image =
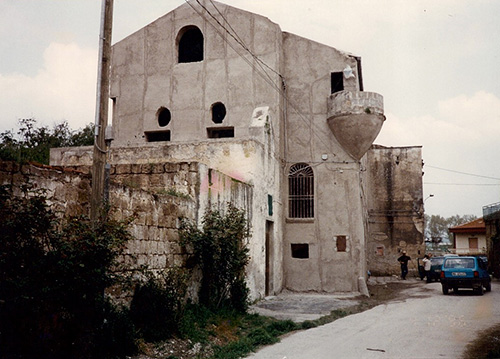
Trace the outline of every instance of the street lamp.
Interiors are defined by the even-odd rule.
[[[434,194],[428,194],[430,195],[426,197],[423,202],[425,203],[426,200],[432,197],[434,197]]]

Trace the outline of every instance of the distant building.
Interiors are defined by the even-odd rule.
[[[114,140],[108,156],[112,168],[111,178],[117,180],[122,165],[135,174],[134,185],[147,190],[151,184],[161,187],[163,179],[153,171],[163,163],[200,163],[208,167],[197,186],[189,194],[196,196],[201,215],[206,206],[211,205],[219,190],[213,184],[212,169],[233,179],[233,183],[244,183],[250,188],[238,194],[229,183],[230,198],[240,198],[247,206],[252,234],[248,244],[251,256],[247,276],[253,299],[283,291],[352,292],[361,290],[360,285],[371,265],[377,266],[379,272],[390,271],[397,265],[398,252],[404,248],[415,258],[423,244],[422,163],[420,148],[370,148],[385,120],[382,95],[364,91],[361,58],[351,54],[281,30],[279,26],[264,17],[216,2],[200,0],[189,1],[114,45],[112,57],[111,93]],[[51,165],[78,166],[90,164],[89,149],[56,149],[51,152]],[[391,263],[388,268],[380,258]],[[185,181],[181,180],[176,184],[182,187]],[[153,169],[146,174],[149,163]]]
[[[500,278],[500,203],[495,203],[483,207],[483,217],[485,224],[486,230],[487,250],[488,256],[489,268],[492,273],[496,278]]]
[[[448,228],[449,232],[453,234],[453,248],[449,249],[452,252],[459,255],[470,255],[485,254],[487,253],[486,230],[485,222],[482,217],[475,220],[458,226]]]

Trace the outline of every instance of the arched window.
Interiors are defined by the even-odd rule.
[[[193,26],[189,26],[180,30],[178,37],[178,63],[186,63],[203,61],[204,57],[204,38],[202,32],[197,27]]]
[[[289,218],[314,218],[314,176],[312,168],[308,165],[304,163],[300,163],[291,166],[288,177],[289,189]]]

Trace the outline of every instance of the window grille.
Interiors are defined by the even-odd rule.
[[[293,165],[290,169],[288,178],[289,184],[289,218],[314,218],[314,176],[312,168],[306,164],[300,163]]]

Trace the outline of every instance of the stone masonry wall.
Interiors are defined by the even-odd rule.
[[[134,238],[127,245],[121,260],[132,270],[145,266],[152,270],[160,270],[171,267],[185,267],[188,255],[179,244],[178,229],[180,218],[186,218],[198,223],[207,207],[211,206],[223,210],[228,202],[245,209],[250,218],[251,210],[252,187],[198,163],[184,163],[124,164],[112,166],[109,201],[112,215],[117,220],[131,220],[129,230]],[[11,185],[16,195],[21,195],[20,187],[27,184],[32,188],[45,190],[49,205],[63,217],[68,216],[87,215],[89,211],[91,185],[90,166],[84,166],[69,168],[30,164],[20,165],[10,162],[0,162],[0,185]],[[196,282],[190,286],[190,296],[196,296]]]

